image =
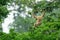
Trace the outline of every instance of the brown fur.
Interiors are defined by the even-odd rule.
[[[36,20],[35,24],[34,22],[34,27],[36,27],[40,25],[43,17],[44,17],[45,13],[44,11],[42,15],[41,13],[41,16],[37,16],[33,14],[32,15]]]

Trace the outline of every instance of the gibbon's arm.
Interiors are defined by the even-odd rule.
[[[38,20],[42,20],[43,16],[44,18],[45,12],[41,12],[43,13],[39,16],[36,16],[37,21]]]
[[[42,12],[41,17],[44,17],[45,13],[46,12]]]
[[[37,16],[34,14],[32,14],[32,18],[33,17],[36,19],[42,19],[44,17],[45,13],[46,12],[42,12],[41,16]]]
[[[38,17],[34,14],[32,14],[32,17],[36,18]]]
[[[44,17],[45,13],[46,12],[42,12],[41,16]]]

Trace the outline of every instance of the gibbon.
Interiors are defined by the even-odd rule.
[[[41,16],[37,16],[34,14],[32,14],[32,18],[33,16],[36,20],[35,24],[34,22],[34,27],[36,27],[40,25],[43,17],[44,17],[45,13],[46,12],[42,12]]]

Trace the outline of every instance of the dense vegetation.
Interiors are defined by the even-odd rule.
[[[18,9],[18,10],[20,13],[25,11],[25,6],[28,6],[28,7],[33,9],[32,12],[31,11],[28,11],[28,14],[32,15],[30,13],[34,12],[32,13],[38,14],[41,13],[41,10],[44,10],[45,9],[46,13],[45,13],[44,19],[42,20],[42,24],[36,28],[34,29],[32,24],[35,23],[33,22],[34,19],[32,19],[32,17],[28,17],[27,15],[26,19],[24,19],[21,17],[19,15],[15,17],[15,22],[13,22],[13,27],[18,27],[19,29],[17,29],[18,30],[18,32],[15,31],[15,29],[11,29],[9,34],[8,34],[2,32],[0,33],[0,40],[60,40],[60,0],[54,0],[50,2],[50,1],[45,1],[45,0],[35,3],[35,0],[30,0],[30,1],[29,0],[16,0],[16,4],[20,6],[20,8],[24,8],[21,10],[21,9]],[[7,10],[4,8],[4,9],[2,9],[2,7],[0,6],[1,7],[0,9],[1,9],[1,11],[2,13],[0,13],[2,17],[2,16],[5,17],[7,14],[6,15],[7,11],[2,11],[2,10]],[[20,25],[25,28],[25,30],[22,29],[21,28],[19,28]],[[28,31],[24,31],[28,29]],[[23,7],[21,6],[23,4]],[[19,2],[21,3],[19,4]],[[17,20],[17,19],[19,19]],[[21,22],[21,21],[23,21]],[[5,14],[5,15],[4,15]],[[1,19],[1,18],[0,18]],[[32,23],[31,23],[32,22]],[[16,24],[16,25],[15,24]],[[29,29],[28,28],[29,28]],[[19,29],[20,29],[20,30]]]
[[[8,1],[9,0],[1,0],[0,3],[0,21],[1,23],[3,19],[7,17],[8,11],[6,7],[8,7],[6,5]]]

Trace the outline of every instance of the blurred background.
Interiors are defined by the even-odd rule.
[[[0,3],[0,40],[60,40],[60,0],[1,0]],[[42,10],[45,10],[45,15],[43,19],[42,20],[42,24],[37,27],[39,28],[34,29],[33,27],[36,20],[37,19],[33,18],[31,14],[33,13],[38,16],[42,14],[42,12],[41,14]]]

